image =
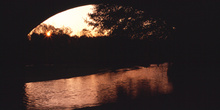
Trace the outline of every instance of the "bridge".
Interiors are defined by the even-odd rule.
[[[218,34],[219,28],[219,18],[216,17],[219,15],[220,8],[218,5],[220,1],[218,0],[145,0],[69,0],[1,0],[1,22],[1,26],[0,53],[0,61],[1,65],[0,69],[1,77],[1,87],[4,101],[2,105],[8,109],[10,107],[18,109],[17,106],[21,106],[23,89],[23,83],[21,79],[25,78],[23,68],[25,63],[25,59],[27,43],[27,34],[37,25],[49,17],[57,13],[65,10],[71,8],[83,5],[99,3],[114,3],[124,5],[129,5],[155,15],[156,16],[166,18],[170,23],[176,27],[175,40],[175,44],[174,42],[176,60],[173,69],[169,69],[168,72],[173,73],[170,78],[173,79],[174,85],[180,91],[185,91],[183,92],[179,92],[181,96],[179,99],[184,100],[184,104],[188,106],[191,105],[195,106],[197,105],[201,106],[202,105],[209,107],[214,107],[218,105],[217,102],[219,95],[218,87],[219,75],[219,48],[218,50],[219,44]],[[197,103],[192,103],[190,96],[196,96],[193,100]],[[192,90],[192,88],[200,88],[198,87],[203,87],[197,91]],[[190,91],[194,91],[191,95],[184,95]],[[204,75],[205,82],[201,81],[201,76]],[[182,98],[187,96],[190,98]],[[200,80],[195,80],[200,78]]]

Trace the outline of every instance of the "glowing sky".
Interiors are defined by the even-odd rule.
[[[92,13],[94,6],[95,5],[85,5],[83,6],[82,6],[70,9],[67,10],[59,13],[49,18],[43,22],[41,23],[49,24],[55,26],[56,28],[60,28],[64,26],[65,27],[70,27],[72,29],[73,33],[72,32],[71,36],[76,35],[80,35],[80,31],[85,28],[90,30],[91,28],[92,30],[92,27],[88,27],[86,23],[84,21],[85,19],[89,19],[88,14],[88,13]]]

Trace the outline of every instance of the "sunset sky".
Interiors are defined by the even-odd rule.
[[[60,28],[64,26],[65,27],[70,27],[72,30],[73,31],[71,35],[70,33],[71,36],[76,35],[80,36],[80,31],[85,28],[91,31],[92,27],[87,25],[84,21],[86,18],[87,20],[89,19],[88,14],[93,12],[94,5],[83,5],[85,6],[81,6],[69,9],[62,12],[58,13],[54,15],[42,22],[43,23],[52,25],[56,28]],[[94,32],[91,33],[94,34]]]

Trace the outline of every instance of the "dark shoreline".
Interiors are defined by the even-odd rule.
[[[140,66],[147,67],[151,66],[150,65],[150,63],[146,63],[144,64],[126,64],[108,65],[85,65],[67,64],[51,64],[33,65],[26,65],[25,70],[24,68],[25,73],[24,78],[25,82],[31,82],[48,80],[52,80],[56,79],[65,78],[75,77],[88,75],[95,74],[99,73],[99,74],[107,72],[112,72],[117,73],[117,70],[120,69],[127,69],[125,68],[134,69],[139,69]],[[162,63],[155,63],[159,65],[165,62],[160,62]]]

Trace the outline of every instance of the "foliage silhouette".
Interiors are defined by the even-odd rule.
[[[154,18],[149,15],[146,15],[144,11],[138,10],[128,6],[123,6],[108,4],[98,4],[100,5],[96,5],[96,6],[93,13],[89,13],[90,20],[85,20],[85,22],[89,24],[87,25],[93,26],[93,30],[94,29],[100,33],[106,33],[111,36],[122,36],[130,38],[135,38],[142,39],[147,38],[152,40],[161,39],[166,39],[169,35],[172,30],[173,30],[171,26],[168,25],[165,21],[160,18]]]
[[[82,29],[82,31],[80,33],[81,36],[79,37],[93,37],[90,30],[86,29]]]
[[[59,35],[54,34],[49,38],[45,38],[45,34],[32,34],[32,38],[29,42],[28,60],[27,62],[30,64],[56,64],[60,63],[80,65],[115,65],[132,64],[137,65],[149,63],[155,63],[159,62],[168,61],[171,54],[171,49],[172,49],[171,45],[167,45],[171,42],[169,40],[151,41],[147,39],[121,39],[121,36],[113,37],[102,36],[98,37],[78,37],[80,36],[71,37],[65,34]]]
[[[71,37],[70,34],[73,31],[69,28],[55,28],[54,26],[45,24],[41,24],[31,32],[31,39],[29,45],[29,63],[69,63],[78,65],[82,64],[85,65],[117,65],[132,64],[136,65],[150,63],[156,63],[170,60],[172,53],[172,42],[173,44],[171,33],[174,30],[163,20],[158,18],[154,18],[146,15],[143,11],[135,9],[131,7],[119,6],[118,5],[100,4],[95,7],[94,13],[89,14],[90,20],[85,20],[88,24],[94,26],[93,30],[94,29],[100,33],[99,36],[93,37],[90,30],[84,29],[81,31],[80,36],[75,35]],[[45,33],[49,31],[52,31],[52,35],[48,37]]]
[[[35,28],[28,34],[29,40],[31,39],[32,34],[34,34],[34,33],[39,35],[42,34],[47,34],[45,33],[50,32],[55,35],[64,35],[62,34],[70,35],[72,32],[71,28],[67,27],[55,28],[53,25],[42,23]]]

